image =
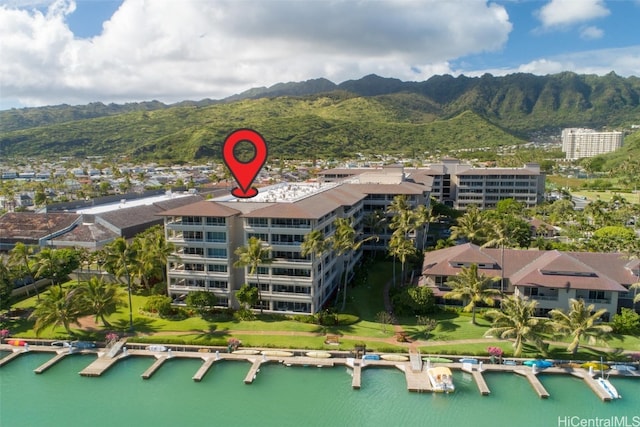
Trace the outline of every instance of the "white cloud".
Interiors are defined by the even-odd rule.
[[[577,52],[537,59],[513,68],[487,69],[475,72],[465,72],[464,74],[470,76],[477,76],[486,72],[499,76],[520,72],[541,75],[553,74],[569,70],[579,74],[590,74],[603,75],[613,71],[622,76],[637,76],[640,69],[640,45],[630,46],[631,47],[594,50]]]
[[[579,23],[583,23],[597,18],[601,18],[609,15],[610,13],[603,0],[552,0],[538,11],[538,16],[544,28],[563,27],[570,26]]]
[[[580,32],[580,36],[582,39],[589,40],[593,40],[602,38],[604,34],[603,30],[597,27],[593,26],[587,26],[589,27],[582,28]]]
[[[338,82],[372,73],[413,80],[427,78],[435,72],[449,70],[448,61],[470,54],[502,50],[513,27],[503,6],[481,0],[441,0],[314,1],[288,0],[276,1],[126,0],[103,27],[102,33],[90,39],[76,39],[64,19],[75,10],[73,0],[58,0],[50,4],[47,12],[14,8],[10,3],[23,4],[28,0],[9,0],[0,9],[0,84],[3,98],[16,100],[24,105],[39,105],[56,103],[116,102],[158,99],[167,102],[208,97],[220,98],[257,86],[322,77]]]

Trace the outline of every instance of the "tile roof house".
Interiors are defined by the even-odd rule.
[[[537,315],[544,315],[553,308],[567,309],[571,298],[580,299],[599,308],[606,308],[610,314],[614,314],[622,307],[632,307],[633,292],[629,292],[629,285],[640,281],[640,261],[627,259],[622,253],[561,252],[556,250],[546,251],[505,249],[487,248],[469,243],[425,253],[420,282],[422,286],[432,287],[436,296],[441,297],[450,290],[446,284],[448,277],[455,275],[463,268],[477,263],[480,273],[491,277],[504,278],[503,289],[505,293],[529,298],[538,301]],[[500,279],[494,287],[501,288]]]

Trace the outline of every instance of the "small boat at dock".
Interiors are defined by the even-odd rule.
[[[431,383],[432,388],[434,392],[440,392],[449,393],[455,391],[455,387],[453,383],[453,377],[450,369],[446,367],[440,366],[427,369],[427,374]]]

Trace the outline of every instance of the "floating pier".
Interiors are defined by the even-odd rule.
[[[149,379],[162,365],[168,358],[168,356],[157,356],[156,361],[140,376],[144,379]]]
[[[526,377],[540,398],[548,398],[549,394],[536,375],[538,373],[571,375],[582,379],[602,401],[609,401],[613,399],[585,369],[567,365],[545,368],[534,372],[531,368],[520,365],[481,364],[477,365],[468,365],[454,362],[448,363],[427,363],[419,369],[421,363],[410,353],[407,361],[376,360],[372,359],[363,360],[341,352],[333,352],[330,358],[311,357],[290,352],[280,357],[255,354],[212,353],[210,348],[204,348],[197,346],[174,346],[165,353],[154,352],[147,349],[145,344],[129,343],[129,350],[122,346],[126,343],[120,340],[114,348],[83,350],[76,353],[85,354],[97,354],[99,357],[78,373],[84,376],[100,376],[120,360],[132,356],[155,357],[155,361],[142,375],[143,380],[150,378],[168,358],[187,358],[203,360],[202,364],[192,378],[196,382],[201,381],[214,363],[220,360],[249,362],[251,366],[244,380],[245,384],[252,384],[263,363],[278,363],[288,366],[332,367],[342,365],[352,369],[352,389],[360,389],[362,385],[362,369],[369,367],[394,367],[404,372],[408,391],[413,392],[433,392],[426,370],[428,366],[442,365],[454,370],[462,370],[471,374],[481,395],[489,395],[490,391],[483,376],[483,372],[508,372]],[[0,344],[0,350],[10,352],[0,359],[0,368],[25,352],[44,352],[55,353],[47,362],[33,371],[38,374],[42,373],[71,353],[64,349],[35,342],[27,348]],[[629,370],[614,370],[607,373],[613,377],[618,376],[640,378],[640,372]]]
[[[250,361],[252,361],[252,366],[244,380],[245,385],[246,384],[252,384],[255,379],[262,363],[263,363],[263,359],[259,359],[255,360],[256,359]]]
[[[0,360],[0,367],[1,367],[13,360],[26,351],[23,350],[15,350],[1,359]]]
[[[527,378],[534,389],[540,398],[547,398],[550,396],[536,375],[532,370],[515,369],[514,372]]]
[[[490,390],[487,385],[482,373],[482,371],[476,370],[475,370],[471,372],[471,373],[476,383],[478,388],[481,395],[485,396],[490,394]]]
[[[359,363],[355,362],[354,363],[353,367],[352,388],[355,389],[360,389],[361,387],[361,377],[362,367]]]
[[[216,360],[214,357],[210,357],[205,359],[203,364],[202,365],[194,375],[192,378],[195,382],[200,382],[205,375]]]
[[[50,359],[42,365],[33,371],[37,374],[41,374],[42,373],[57,363],[65,357],[70,354],[68,351],[59,351],[54,357]]]
[[[594,392],[601,400],[606,402],[612,400],[612,396],[603,389],[593,377],[587,374],[582,377],[585,382]]]

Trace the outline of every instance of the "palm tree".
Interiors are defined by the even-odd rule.
[[[75,323],[84,313],[82,305],[77,295],[77,289],[72,289],[57,287],[52,287],[44,294],[42,299],[30,317],[37,319],[33,328],[37,335],[44,329],[50,326],[63,326],[69,335],[73,334],[70,328],[70,324]]]
[[[48,247],[45,247],[35,255],[37,269],[35,274],[37,279],[46,278],[50,278],[53,285],[58,284],[59,288],[62,285],[57,281],[58,264],[59,260],[56,256],[54,250]]]
[[[500,292],[504,294],[504,280],[505,266],[504,264],[505,246],[509,241],[509,236],[506,221],[496,220],[490,229],[489,240],[482,245],[482,247],[501,247],[501,263],[500,268],[501,272],[500,283]]]
[[[378,240],[378,236],[370,236],[364,239],[357,240],[357,233],[353,226],[350,218],[336,218],[335,223],[336,228],[334,234],[330,239],[331,245],[338,257],[343,256],[343,272],[344,276],[343,289],[343,294],[342,311],[346,306],[346,302],[347,286],[349,275],[347,271],[353,252],[357,251],[365,242],[373,239]]]
[[[464,311],[473,313],[471,323],[476,325],[475,311],[477,304],[482,303],[490,306],[494,305],[494,297],[500,294],[499,290],[491,288],[491,284],[497,279],[494,277],[490,277],[478,272],[478,268],[477,264],[471,264],[469,268],[463,267],[457,275],[449,278],[446,283],[452,290],[445,294],[443,298],[461,300],[465,304]]]
[[[405,237],[404,233],[399,233],[397,229],[392,235],[392,237],[389,243],[389,253],[400,260],[401,264],[401,270],[400,283],[403,284],[405,276],[405,267],[407,259],[412,255],[416,254],[417,251],[412,240]],[[395,268],[394,270],[394,284],[395,282]]]
[[[85,311],[94,315],[97,323],[99,317],[107,328],[111,325],[109,323],[105,317],[116,312],[118,308],[125,305],[122,300],[123,296],[121,289],[115,284],[104,282],[101,278],[93,277],[87,282],[85,282],[78,286],[77,292]]]
[[[570,336],[574,338],[566,349],[574,354],[577,352],[580,342],[583,338],[588,337],[590,345],[598,338],[606,339],[613,329],[609,325],[597,324],[602,315],[606,313],[607,309],[603,308],[596,311],[594,304],[586,305],[584,299],[572,299],[569,300],[569,309],[568,313],[560,309],[555,309],[550,311],[551,320],[550,325],[556,331],[558,336]]]
[[[425,249],[428,238],[429,228],[431,223],[438,221],[441,217],[441,215],[434,213],[433,205],[431,203],[428,207],[421,205],[416,209],[415,214],[417,219],[416,221],[417,225],[423,227],[423,233],[422,237],[421,250]]]
[[[545,320],[534,316],[537,301],[525,299],[512,295],[502,300],[502,310],[489,310],[485,315],[492,319],[492,326],[485,334],[485,336],[495,336],[501,339],[513,339],[514,357],[520,357],[522,353],[523,345],[525,341],[531,341],[540,349],[544,348],[542,336],[545,330]]]
[[[0,255],[0,311],[10,308],[11,294],[13,287],[13,276],[8,263],[4,256]]]
[[[153,284],[152,280],[160,280],[166,283],[166,269],[167,259],[174,250],[174,245],[166,240],[163,229],[159,226],[155,226],[140,234],[134,239],[133,244],[137,250],[139,259],[135,266],[133,273],[147,291],[150,291]]]
[[[259,265],[271,264],[273,260],[270,256],[271,248],[265,243],[257,237],[250,237],[246,246],[239,247],[235,250],[235,254],[238,256],[238,260],[234,263],[234,267],[242,268],[249,267],[249,275],[255,274],[258,290],[260,309],[261,314],[263,309],[261,294],[261,287],[259,277]]]
[[[34,247],[30,245],[26,245],[19,241],[9,253],[9,260],[11,264],[19,268],[22,272],[24,278],[33,280],[33,286],[36,293],[37,301],[40,301],[40,297],[32,269],[30,260],[34,253]]]
[[[329,243],[321,230],[316,229],[308,233],[304,236],[304,240],[301,244],[301,255],[304,256],[311,255],[314,257],[319,257],[320,263],[320,279],[318,284],[319,288],[325,287],[325,283],[324,276],[325,278],[324,261],[324,254],[327,250],[329,246]]]
[[[486,222],[482,214],[476,206],[469,206],[466,211],[465,214],[457,219],[457,225],[451,227],[451,238],[454,239],[463,238],[472,243],[477,244],[483,244],[486,240],[485,234],[487,227]]]
[[[114,275],[119,282],[124,275],[126,281],[128,294],[130,330],[133,330],[132,293],[132,276],[135,264],[138,262],[138,254],[135,247],[127,242],[124,238],[120,237],[104,247],[105,261],[105,267],[107,271]]]

